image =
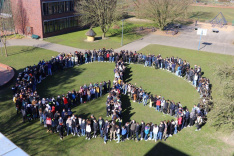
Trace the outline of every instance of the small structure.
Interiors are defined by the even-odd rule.
[[[87,41],[92,42],[95,40],[96,33],[92,30],[92,29],[91,27],[88,31],[88,33],[87,31],[85,35],[87,36]]]
[[[212,27],[219,26],[221,28],[225,25],[227,25],[227,22],[224,16],[223,15],[221,11],[215,18],[210,21],[210,22],[212,25]]]

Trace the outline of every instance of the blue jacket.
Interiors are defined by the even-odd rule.
[[[125,135],[127,132],[127,130],[122,128],[122,133],[120,134]]]

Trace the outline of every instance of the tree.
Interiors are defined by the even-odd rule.
[[[28,23],[28,19],[26,11],[23,5],[22,0],[19,0],[16,6],[14,14],[14,20],[16,25],[17,33],[19,33],[19,31],[24,35],[26,31],[26,27]]]
[[[97,25],[100,26],[101,29],[103,34],[102,35],[103,40],[105,37],[106,32],[108,31],[111,26],[116,20],[117,15],[116,14],[117,4],[117,0],[79,0],[81,1],[77,1],[75,8],[76,11],[79,16],[80,14],[80,18],[82,25],[89,25],[92,27]]]
[[[4,47],[5,53],[6,58],[8,56],[7,53],[7,45],[6,47],[7,41],[7,35],[11,34],[14,29],[14,24],[12,16],[10,0],[5,0],[2,5],[2,7],[0,11],[1,12],[0,23],[1,40],[2,43]]]
[[[190,7],[191,1],[192,0],[133,0],[134,3],[139,12],[140,12],[145,15],[145,17],[149,18],[155,21],[159,28],[162,29],[169,23],[174,22],[174,21],[183,17],[186,15],[189,5]]]
[[[231,65],[225,65],[217,67],[216,71],[214,72],[214,76],[219,82],[218,94],[218,98],[214,99],[214,106],[212,110],[209,114],[209,119],[212,126],[216,127],[216,129],[222,129],[228,131],[233,131],[234,129],[234,93],[234,68],[233,64],[229,64]]]

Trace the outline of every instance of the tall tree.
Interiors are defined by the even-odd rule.
[[[0,10],[1,15],[0,20],[0,27],[1,37],[1,41],[4,47],[5,53],[6,58],[8,56],[7,53],[7,45],[6,47],[7,41],[7,35],[11,34],[14,29],[14,24],[12,15],[11,6],[10,0],[5,0],[2,5],[2,8]]]
[[[217,90],[219,96],[213,101],[214,105],[213,109],[212,110],[209,114],[209,119],[212,126],[216,127],[216,129],[218,129],[228,131],[233,131],[234,129],[234,65],[233,63],[231,64],[225,64],[222,66],[217,67],[216,72],[215,70],[214,75],[215,79],[219,81],[219,87]]]
[[[115,22],[116,18],[116,12],[117,4],[117,0],[80,0],[76,2],[76,4],[75,9],[78,15],[80,15],[80,18],[82,25],[90,25],[91,27],[96,25],[100,26],[101,29],[103,34],[102,33],[102,38],[105,38],[105,35],[106,33],[114,22]]]
[[[191,3],[191,0],[133,0],[134,3],[136,7],[141,13],[145,15],[145,17],[150,18],[155,21],[158,25],[160,29],[163,29],[168,23],[173,22],[177,19],[179,19],[185,16],[189,7]]]

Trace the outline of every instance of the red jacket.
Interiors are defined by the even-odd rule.
[[[68,104],[68,101],[66,97],[65,97],[63,101],[65,103],[63,104]]]
[[[161,105],[161,100],[157,100],[156,105],[159,106]]]
[[[182,123],[182,117],[179,117],[178,120],[178,124],[181,125]]]
[[[52,106],[52,109],[51,111],[54,115],[55,113],[55,106]]]

